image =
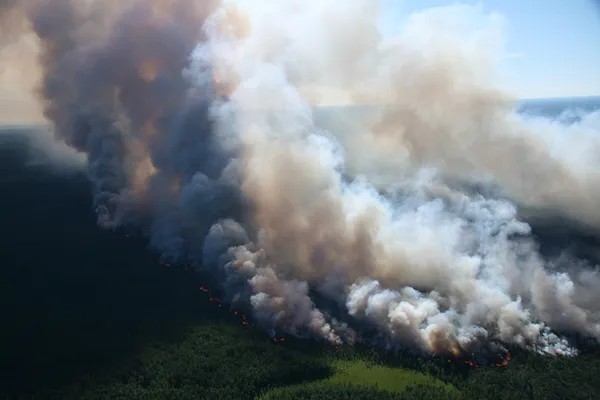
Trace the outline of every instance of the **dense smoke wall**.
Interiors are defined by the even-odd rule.
[[[2,4],[2,9],[21,13],[39,39],[43,79],[40,90],[46,115],[58,137],[86,155],[95,189],[94,203],[100,225],[109,228],[132,224],[144,227],[154,248],[167,260],[190,262],[219,278],[229,302],[251,308],[255,319],[264,329],[339,343],[361,339],[361,326],[376,332],[377,341],[390,348],[407,348],[428,354],[460,354],[502,349],[507,344],[550,354],[572,354],[577,351],[557,332],[570,332],[600,338],[599,274],[593,262],[563,251],[542,253],[526,218],[563,218],[586,229],[598,229],[598,159],[600,116],[593,112],[572,123],[544,118],[526,118],[515,112],[513,100],[494,85],[494,66],[502,52],[504,22],[500,16],[485,13],[480,7],[457,6],[428,10],[409,17],[399,36],[384,37],[377,27],[382,6],[375,0],[334,1],[236,1],[236,5],[174,0],[115,2],[35,0]],[[333,93],[352,107],[334,110],[313,110]],[[335,317],[315,304],[316,296],[338,305],[348,319]]]

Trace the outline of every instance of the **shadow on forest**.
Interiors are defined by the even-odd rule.
[[[119,233],[102,231],[96,227],[94,214],[90,207],[90,188],[83,172],[72,172],[67,176],[51,173],[45,165],[27,166],[26,141],[22,135],[2,134],[0,148],[0,207],[2,215],[1,224],[0,304],[2,319],[0,338],[0,385],[13,394],[25,388],[30,391],[43,387],[65,385],[77,380],[80,375],[104,371],[134,353],[140,344],[148,340],[174,340],[190,326],[212,317],[205,301],[201,301],[196,281],[186,271],[168,269],[159,265],[156,256],[150,253],[142,239],[130,239]]]

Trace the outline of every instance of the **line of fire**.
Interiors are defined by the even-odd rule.
[[[470,357],[464,356],[458,357],[436,356],[432,359],[457,365],[461,365],[475,368],[490,367],[506,367],[511,360],[511,355],[507,352],[503,357],[495,362],[487,364],[481,364],[477,362],[474,355]],[[204,285],[200,285],[199,290],[205,294],[209,302],[216,304],[217,307],[224,307],[224,303],[219,298],[212,294],[209,288]],[[245,315],[241,311],[233,309],[229,309],[229,312],[233,315],[239,318],[242,325],[249,326],[254,326]],[[164,261],[159,261],[160,265],[166,268],[172,268],[189,269],[190,267],[185,264],[175,264]],[[273,343],[280,343],[285,342],[285,337],[275,337],[271,338]],[[341,348],[340,344],[333,346],[337,349]],[[125,237],[131,237],[128,233]]]
[[[447,358],[447,363],[463,364],[473,368],[490,367],[506,367],[511,359],[510,353],[507,353],[504,359],[496,363],[485,365],[478,364],[474,359],[454,358],[456,359]],[[209,301],[216,304],[219,307],[223,307],[223,302],[218,298],[212,295],[210,291],[206,286],[200,285],[199,290],[207,295]],[[250,324],[245,314],[233,309],[228,310],[234,315],[239,317],[242,324],[248,326]],[[160,264],[167,268],[182,267],[187,269],[187,265],[176,265],[164,262]],[[280,343],[285,341],[285,337],[273,337],[272,339],[274,343]],[[336,344],[334,347],[338,350],[341,346]]]

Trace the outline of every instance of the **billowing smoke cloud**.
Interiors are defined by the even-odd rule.
[[[511,98],[494,86],[494,58],[502,52],[504,21],[476,7],[458,6],[429,10],[409,17],[398,38],[382,37],[377,26],[381,7],[376,0],[324,0],[236,1],[238,5],[159,0],[111,4],[62,0],[31,1],[27,8],[31,26],[40,39],[45,115],[68,144],[87,153],[100,225],[110,227],[139,223],[149,232],[151,245],[171,261],[188,261],[220,278],[229,302],[251,308],[256,321],[266,329],[338,343],[359,340],[363,326],[376,330],[378,343],[430,353],[457,355],[515,345],[552,355],[576,352],[558,332],[574,332],[600,339],[600,276],[594,264],[567,254],[543,256],[523,215],[560,215],[595,228],[600,227],[596,205],[598,176],[596,155],[600,117],[594,113],[573,124],[539,118],[529,120],[515,113]],[[355,106],[339,111],[313,110],[330,92]],[[335,315],[317,299],[344,310]]]

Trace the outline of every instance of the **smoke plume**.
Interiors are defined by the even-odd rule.
[[[389,348],[408,348],[427,354],[458,355],[514,345],[544,353],[568,355],[577,352],[560,333],[572,332],[600,339],[600,276],[594,263],[565,251],[550,256],[541,251],[527,219],[565,218],[588,229],[600,229],[598,160],[600,115],[590,113],[574,123],[518,115],[512,98],[497,87],[494,66],[502,52],[504,20],[477,7],[455,6],[429,10],[410,16],[398,36],[390,38],[379,31],[380,3],[375,0],[361,0],[194,2],[179,0],[108,2],[61,0],[33,0],[12,5],[24,12],[40,43],[41,89],[45,113],[59,138],[87,155],[100,225],[112,228],[134,223],[147,230],[152,246],[170,261],[189,262],[219,278],[229,302],[250,308],[257,323],[269,330],[338,343],[375,339]],[[332,94],[346,102],[345,109],[314,109]],[[363,326],[376,331],[376,338],[362,336]],[[318,304],[338,304],[341,314]]]

